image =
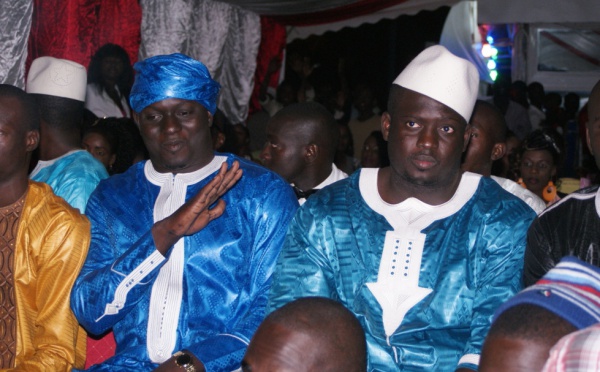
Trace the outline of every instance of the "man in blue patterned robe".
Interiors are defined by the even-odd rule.
[[[277,175],[253,163],[229,154],[214,154],[209,129],[216,106],[219,84],[213,80],[203,64],[181,54],[152,57],[135,65],[137,76],[129,99],[150,155],[150,160],[136,164],[126,172],[102,182],[89,200],[86,213],[92,223],[92,240],[89,255],[71,294],[71,305],[79,321],[90,333],[99,334],[113,328],[117,346],[116,355],[103,363],[89,368],[95,371],[230,371],[238,367],[251,337],[264,317],[271,277],[289,221],[298,205],[290,187]]]
[[[526,231],[535,214],[524,202],[505,191],[493,180],[460,170],[461,155],[469,141],[468,123],[477,96],[478,74],[473,64],[453,55],[442,46],[432,46],[416,57],[398,77],[391,88],[388,110],[382,117],[382,131],[388,143],[391,167],[377,169],[364,169],[314,195],[298,212],[292,221],[276,270],[271,291],[269,309],[273,310],[299,297],[322,296],[337,299],[352,311],[362,323],[367,339],[370,371],[465,371],[477,369],[480,351],[495,309],[519,290]]]

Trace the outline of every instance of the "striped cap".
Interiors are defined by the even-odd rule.
[[[569,255],[563,258],[558,265],[549,271],[535,284],[523,290],[499,307],[494,316],[494,321],[505,311],[519,304],[531,304],[539,306],[563,318],[579,329],[587,327],[600,322],[600,268],[589,264]]]

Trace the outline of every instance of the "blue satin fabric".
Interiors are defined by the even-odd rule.
[[[482,178],[474,195],[457,213],[433,223],[421,231],[426,237],[419,277],[419,286],[434,290],[407,313],[402,323],[390,337],[389,344],[383,328],[381,307],[365,283],[376,282],[386,232],[393,229],[383,216],[375,212],[366,204],[359,191],[359,172],[355,172],[352,176],[320,191],[309,199],[292,220],[273,279],[268,312],[273,310],[294,299],[306,296],[323,296],[339,300],[356,315],[366,332],[369,358],[369,371],[455,371],[462,355],[479,354],[496,308],[521,289],[520,281],[527,228],[535,216],[530,207],[505,191],[490,178]],[[461,364],[460,367],[477,368],[476,364]],[[396,364],[394,348],[398,359]]]
[[[61,158],[49,166],[42,169],[31,178],[32,180],[45,183],[52,187],[53,192],[57,195],[63,198],[72,206],[79,209],[80,213],[84,213],[88,199],[100,181],[109,176],[105,167],[88,152],[83,150],[80,150],[67,155]]]
[[[244,173],[239,182],[222,197],[227,204],[224,214],[198,233],[184,238],[186,263],[183,276],[183,296],[179,320],[177,345],[173,352],[182,349],[190,350],[204,362],[207,371],[230,371],[239,367],[248,342],[264,317],[271,277],[288,225],[298,205],[291,189],[279,176],[251,162],[228,155],[227,163],[238,160]],[[101,317],[105,310],[105,305],[113,300],[116,288],[123,279],[122,273],[128,273],[151,254],[156,251],[150,230],[153,224],[153,209],[159,188],[146,180],[142,162],[135,165],[123,174],[114,176],[101,183],[90,199],[86,213],[92,224],[92,240],[88,256],[71,294],[71,306],[80,323],[91,333],[98,334],[112,327],[117,344],[116,355],[103,364],[90,369],[96,371],[150,371],[158,366],[149,361],[146,345],[148,310],[152,286],[162,265],[150,272],[145,279],[128,293],[124,308],[118,314]],[[187,188],[188,199],[212,178],[214,174]]]
[[[178,53],[168,55],[160,55],[138,62],[134,66],[136,73],[135,81],[130,94],[130,104],[133,110],[139,113],[146,107],[156,102],[170,98],[175,98],[195,101],[202,104],[213,116],[216,110],[216,103],[220,87],[219,83],[212,79],[210,73],[204,64],[185,55]]]

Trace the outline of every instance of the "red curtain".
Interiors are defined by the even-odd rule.
[[[34,0],[34,7],[31,31],[29,38],[27,68],[33,59],[42,56],[49,56],[68,59],[79,63],[87,67],[92,56],[98,48],[106,43],[114,43],[122,46],[128,53],[132,62],[136,62],[140,43],[141,9],[137,1],[124,0]]]
[[[286,43],[286,33],[285,26],[271,17],[261,17],[261,41],[257,57],[257,65],[255,75],[255,83],[250,105],[249,114],[261,109],[258,99],[258,95],[259,87],[265,76],[268,64],[273,57],[277,57],[281,60],[283,57],[283,53]],[[279,74],[275,73],[272,77],[268,86],[277,87],[278,83]]]

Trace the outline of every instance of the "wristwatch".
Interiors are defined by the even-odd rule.
[[[192,357],[188,354],[182,351],[179,351],[172,355],[175,357],[175,362],[177,366],[182,368],[187,372],[196,372],[196,368],[194,366]]]

